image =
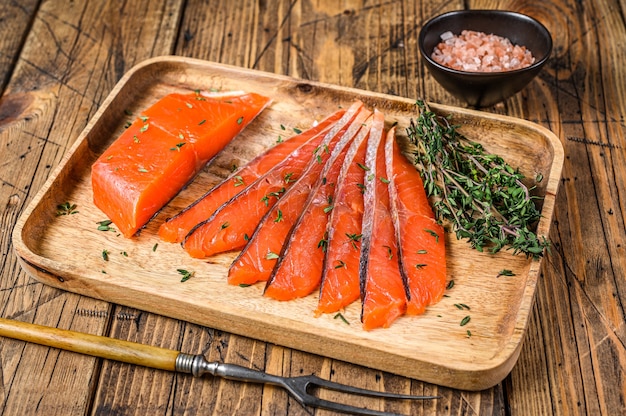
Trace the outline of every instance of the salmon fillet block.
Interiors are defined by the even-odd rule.
[[[93,164],[91,174],[94,204],[107,215],[125,237],[130,238],[141,228],[191,180],[205,164],[220,151],[270,103],[269,98],[253,93],[232,93],[203,95],[199,93],[180,94],[174,93],[164,97],[142,113],[111,145]]]

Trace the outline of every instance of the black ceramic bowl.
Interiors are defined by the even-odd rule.
[[[536,20],[526,15],[514,12],[497,10],[464,10],[445,13],[430,20],[422,27],[419,37],[419,49],[427,67],[435,79],[450,93],[473,107],[487,107],[504,100],[518,92],[528,84],[539,72],[549,58],[552,48],[552,38],[546,27]],[[527,47],[535,58],[535,62],[530,66],[522,69],[499,72],[470,72],[452,69],[435,62],[431,57],[433,50],[441,40],[440,35],[449,31],[456,35],[460,34],[462,30],[473,30],[506,37],[514,44]]]

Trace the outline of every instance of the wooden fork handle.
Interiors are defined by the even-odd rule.
[[[74,331],[55,328],[24,322],[0,318],[0,336],[11,338],[88,355],[132,364],[170,371],[176,371],[176,360],[180,352],[178,351],[121,340],[108,337],[93,335]]]

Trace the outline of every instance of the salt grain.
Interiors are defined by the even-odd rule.
[[[509,39],[496,35],[476,31],[464,30],[457,36],[448,31],[440,35],[442,42],[435,47],[432,55],[432,59],[444,66],[459,70],[471,72],[500,72],[524,68],[533,64],[536,60],[525,46],[513,45]]]

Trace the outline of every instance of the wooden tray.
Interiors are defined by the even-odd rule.
[[[20,218],[14,230],[13,244],[22,265],[37,280],[61,289],[313,353],[458,389],[481,390],[497,384],[509,373],[518,358],[540,270],[540,262],[506,252],[494,255],[477,252],[451,234],[447,234],[448,272],[455,285],[443,300],[420,317],[402,317],[387,329],[364,331],[359,322],[360,305],[355,303],[342,313],[349,324],[331,315],[314,317],[317,295],[290,302],[280,302],[262,297],[262,284],[245,288],[227,285],[225,276],[236,253],[221,254],[204,261],[190,258],[179,245],[160,242],[156,234],[159,224],[195,199],[237,167],[277,141],[278,137],[292,136],[292,128],[305,129],[340,106],[349,106],[356,98],[384,112],[388,123],[398,122],[399,140],[406,142],[405,128],[415,113],[414,100],[324,84],[186,58],[164,57],[149,60],[131,69],[116,86],[55,171]],[[166,93],[200,89],[249,90],[273,97],[273,104],[242,133],[134,239],[126,239],[116,232],[97,231],[97,222],[107,218],[93,205],[89,168],[100,153],[122,132],[131,112],[136,115]],[[517,166],[531,179],[544,175],[535,192],[544,197],[538,234],[548,235],[563,159],[562,145],[551,131],[527,121],[464,109],[432,104],[433,110],[452,115],[465,134]],[[77,205],[78,214],[57,216],[57,205],[68,201]],[[182,283],[177,268],[196,272],[192,279]],[[512,270],[516,276],[497,276],[502,269]],[[455,304],[467,304],[471,310],[460,310]],[[103,260],[102,250],[109,250],[109,261]],[[472,318],[466,326],[460,324],[466,315]]]

